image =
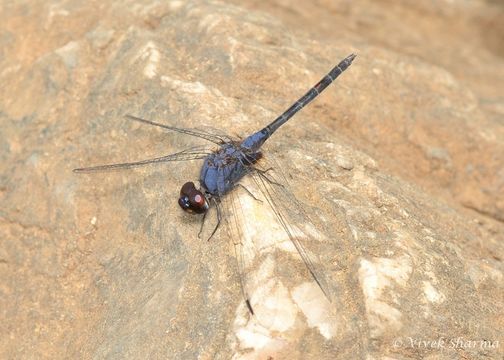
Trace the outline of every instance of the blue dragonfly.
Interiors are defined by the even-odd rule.
[[[263,144],[284,124],[314,99],[351,65],[357,55],[351,54],[340,62],[303,96],[290,106],[286,111],[265,127],[243,139],[196,129],[180,128],[129,115],[125,116],[130,120],[203,139],[213,144],[214,148],[210,148],[206,145],[193,147],[168,155],[140,161],[102,165],[73,169],[77,173],[86,173],[120,169],[128,169],[146,165],[176,161],[203,160],[199,178],[199,187],[190,181],[183,184],[178,201],[179,206],[186,212],[192,214],[202,214],[201,233],[207,214],[211,208],[215,208],[217,221],[208,239],[214,235],[221,223],[225,218],[235,245],[242,293],[249,312],[254,314],[245,272],[252,262],[243,247],[243,231],[241,231],[237,215],[240,210],[234,205],[224,206],[226,197],[237,187],[241,187],[256,200],[263,202],[239,182],[246,176],[251,176],[283,229],[299,254],[309,272],[326,297],[330,300],[329,288],[322,267],[307,250],[299,233],[293,223],[292,218],[302,217],[303,221],[309,221],[303,214],[303,208],[286,185],[284,175],[273,167],[265,167],[263,163],[264,154],[261,149]]]

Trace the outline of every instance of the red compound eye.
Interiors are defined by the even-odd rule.
[[[178,202],[182,209],[190,213],[195,213],[200,214],[204,213],[208,210],[209,206],[206,198],[201,191],[197,190],[193,182],[186,182],[182,187],[180,192],[180,196]]]

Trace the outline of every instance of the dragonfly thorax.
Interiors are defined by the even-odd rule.
[[[251,151],[241,148],[239,144],[230,142],[222,145],[218,150],[207,156],[204,160],[200,175],[200,182],[205,191],[213,196],[221,196],[233,189],[241,178],[250,171],[250,167],[262,157],[262,153],[258,151]]]

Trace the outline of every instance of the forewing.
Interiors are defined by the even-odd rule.
[[[223,220],[226,226],[227,234],[232,239],[234,253],[237,263],[238,276],[240,283],[240,287],[244,301],[250,313],[255,314],[251,304],[251,287],[250,283],[251,279],[247,274],[251,271],[256,255],[256,249],[254,244],[249,235],[251,230],[249,222],[245,214],[245,204],[241,199],[241,194],[238,193],[240,189],[236,188],[223,198],[220,204],[222,208]]]
[[[134,116],[130,115],[126,115],[126,118],[131,120],[152,126],[159,127],[168,130],[192,136],[207,140],[214,143],[218,145],[231,140],[231,138],[221,133],[215,133],[203,130],[198,129],[180,128],[167,125],[149,120]]]
[[[101,165],[83,168],[77,168],[72,171],[77,173],[105,171],[119,169],[128,169],[147,165],[152,164],[173,161],[180,161],[202,159],[211,153],[211,149],[206,146],[197,146],[172,154],[160,157],[138,161],[132,162],[120,163]]]

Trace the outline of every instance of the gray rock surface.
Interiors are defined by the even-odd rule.
[[[60,2],[5,2],[0,5],[0,277],[0,357],[4,358],[321,359],[499,359],[503,357],[504,155],[504,78],[501,6],[495,2],[324,2],[309,6],[284,1],[231,3],[210,1],[112,1],[88,4],[72,0]],[[135,160],[167,154],[201,142],[126,121],[123,116],[130,113],[180,127],[218,128],[240,137],[267,124],[325,74],[337,61],[352,52],[359,54],[351,68],[270,140],[266,150],[283,166],[291,187],[318,228],[314,233],[323,249],[318,255],[333,293],[331,303],[320,292],[259,202],[248,202],[255,227],[269,230],[271,244],[251,276],[257,278],[253,300],[257,315],[252,318],[243,303],[232,242],[223,230],[209,242],[197,238],[199,220],[181,212],[176,202],[181,184],[197,178],[200,163],[175,163],[129,171],[76,176],[71,170],[80,166]],[[265,236],[251,234],[256,243]]]

